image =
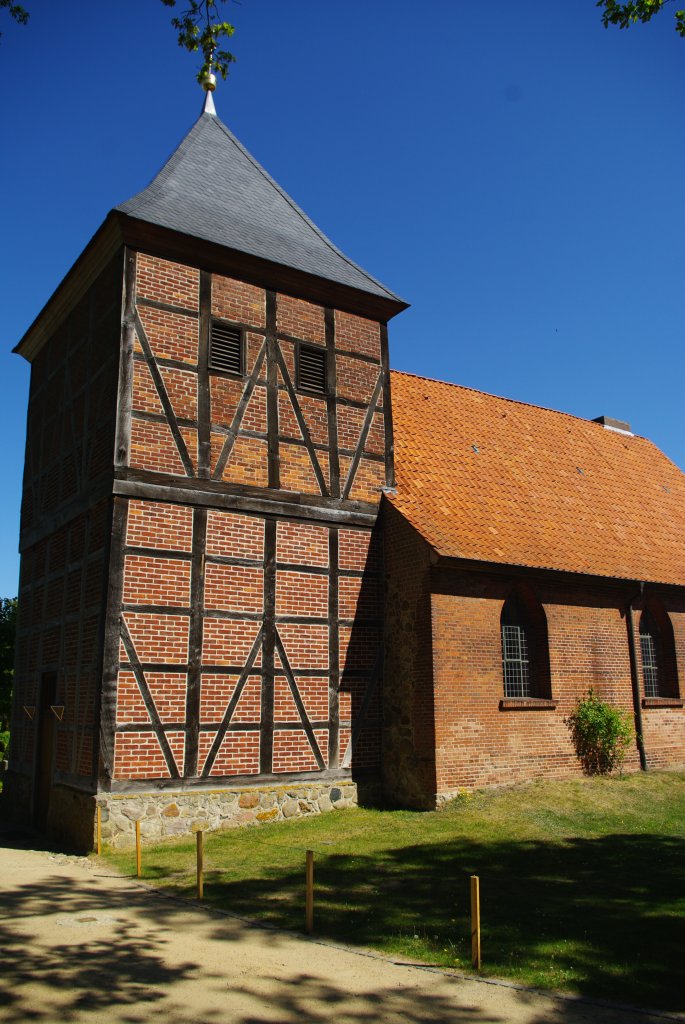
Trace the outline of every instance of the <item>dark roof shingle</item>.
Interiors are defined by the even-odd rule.
[[[257,162],[215,115],[204,112],[148,187],[115,209],[129,216],[298,270],[405,305],[398,297],[340,252]]]

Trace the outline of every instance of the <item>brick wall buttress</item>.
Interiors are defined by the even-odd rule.
[[[383,689],[383,785],[386,796],[391,802],[407,807],[426,808],[434,807],[436,787],[436,769],[429,566],[430,547],[389,503],[384,503],[381,511],[387,586],[384,684]]]

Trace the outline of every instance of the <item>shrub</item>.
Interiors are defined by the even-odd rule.
[[[616,768],[620,768],[633,735],[629,715],[599,699],[591,687],[586,696],[577,700],[575,708],[566,721],[571,733],[575,748],[584,770],[588,774],[608,774]]]

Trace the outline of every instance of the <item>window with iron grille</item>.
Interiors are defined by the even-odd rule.
[[[244,334],[242,329],[220,320],[211,320],[209,358],[209,365],[211,369],[237,375],[244,375]]]
[[[297,388],[305,391],[322,394],[326,394],[326,378],[327,374],[326,351],[322,349],[302,345],[298,347],[297,365]]]
[[[531,693],[530,680],[530,667],[526,629],[522,624],[508,623],[502,621],[502,639],[504,690],[506,697],[530,697]]]
[[[515,588],[502,606],[500,623],[501,629],[503,682],[505,698],[552,700],[547,623],[544,608],[534,591],[526,583]]]
[[[640,636],[643,670],[645,697],[655,697],[659,696],[659,669],[657,651],[657,646],[655,638],[652,634],[641,632]]]
[[[660,640],[657,626],[649,611],[645,609],[640,617],[640,639],[644,686],[644,693],[646,697],[657,697],[661,695],[663,681],[661,677],[662,673],[660,651]]]

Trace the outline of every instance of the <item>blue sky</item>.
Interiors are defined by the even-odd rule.
[[[628,32],[604,31],[593,0],[478,0],[245,0],[227,7],[238,29],[231,45],[240,60],[215,95],[219,116],[341,249],[413,304],[390,324],[392,366],[589,417],[605,414],[626,420],[685,468],[685,434],[681,423],[685,353],[685,134],[682,121],[685,42],[676,36],[670,11]],[[28,27],[0,24],[1,186],[4,199],[2,261],[1,423],[6,468],[0,517],[0,596],[17,593],[19,508],[29,367],[10,352],[111,207],[143,188],[189,128],[202,106],[193,58],[177,48],[167,9],[159,1],[23,0],[33,15]]]

